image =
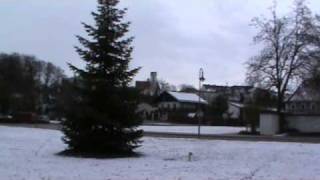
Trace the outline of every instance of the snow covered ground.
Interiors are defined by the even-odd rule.
[[[155,132],[174,133],[195,134],[199,133],[198,132],[198,126],[141,126],[142,129],[147,132]],[[232,127],[214,126],[201,126],[201,134],[211,135],[228,134],[236,134],[245,129],[244,127]]]
[[[272,180],[276,179],[283,180],[296,180],[300,179],[311,180],[320,179],[320,144],[314,144],[284,143],[260,142],[217,141],[186,139],[144,138],[143,146],[137,150],[145,155],[139,158],[103,159],[87,159],[63,157],[54,154],[64,149],[65,147],[61,140],[62,135],[59,131],[36,129],[4,127],[0,127],[0,180],[106,180],[110,179],[121,180],[154,180],[172,180],[200,180],[245,179]],[[195,155],[190,163],[187,159],[187,153],[191,152]]]

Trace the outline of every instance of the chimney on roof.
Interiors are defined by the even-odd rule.
[[[150,77],[151,75],[151,79],[150,79],[152,83],[158,82],[157,81],[157,72],[151,72]]]

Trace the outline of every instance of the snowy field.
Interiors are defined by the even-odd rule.
[[[194,134],[198,134],[198,126],[141,126],[142,129],[147,132],[154,132],[173,133]],[[201,126],[201,134],[210,135],[229,134],[236,134],[245,129],[244,127],[232,127],[214,126]]]
[[[56,153],[64,149],[65,145],[61,141],[61,133],[57,131],[36,129],[4,127],[0,127],[0,180],[106,180],[110,179],[121,180],[154,180],[185,180],[210,180],[248,179],[265,180],[296,180],[300,179],[311,180],[320,179],[320,145],[316,144],[283,143],[261,142],[218,141],[182,139],[148,138],[144,138],[144,145],[137,150],[145,155],[139,158],[105,159],[83,159],[57,156]],[[188,152],[192,152],[194,156],[191,162],[187,161],[187,156]]]

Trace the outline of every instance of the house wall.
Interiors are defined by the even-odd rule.
[[[198,105],[194,103],[189,103],[173,102],[161,102],[158,104],[158,108],[160,109],[175,110],[188,110],[195,111],[198,107]]]
[[[320,115],[289,115],[285,117],[288,124],[288,128],[298,130],[299,132],[306,133],[320,133]]]
[[[159,118],[161,122],[162,121],[168,121],[169,119],[168,120],[169,116],[168,118],[168,113],[163,113],[165,114],[161,114]]]
[[[317,114],[320,110],[320,102],[314,101],[291,101],[293,102],[288,102],[286,105],[286,111],[292,113],[300,113]]]
[[[155,120],[156,114],[157,116],[158,111],[157,111],[158,109],[149,104],[145,103],[141,103],[137,106],[136,113],[138,113],[140,115],[143,120]]]
[[[229,103],[228,110],[228,114],[231,119],[240,119],[240,114],[241,108],[234,106],[230,104]]]
[[[194,111],[198,109],[198,105],[194,103],[181,103],[181,107],[182,109]],[[201,106],[203,106],[202,104]]]
[[[194,113],[197,111],[198,107],[198,105],[194,103],[184,102],[165,101],[163,102],[158,103],[158,107],[160,114],[159,113],[161,122],[162,121],[166,121],[171,120],[169,121],[177,122],[192,123],[192,118],[190,118],[188,117],[189,113]],[[203,106],[202,104],[202,108],[204,108]]]
[[[139,104],[138,104],[136,112],[137,110],[137,112],[144,111],[150,112],[154,110],[154,106],[153,108],[150,104],[145,103],[141,103]]]
[[[159,108],[164,109],[172,109],[170,110],[174,109],[178,109],[181,108],[181,104],[178,102],[160,102],[158,105]]]

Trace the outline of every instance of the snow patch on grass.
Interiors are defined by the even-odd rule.
[[[198,126],[141,126],[140,128],[144,130],[146,132],[154,132],[173,133],[195,134],[194,135],[198,134]],[[210,135],[229,134],[237,134],[241,131],[245,130],[245,128],[243,127],[234,127],[214,126],[201,126],[201,134],[206,135]]]

